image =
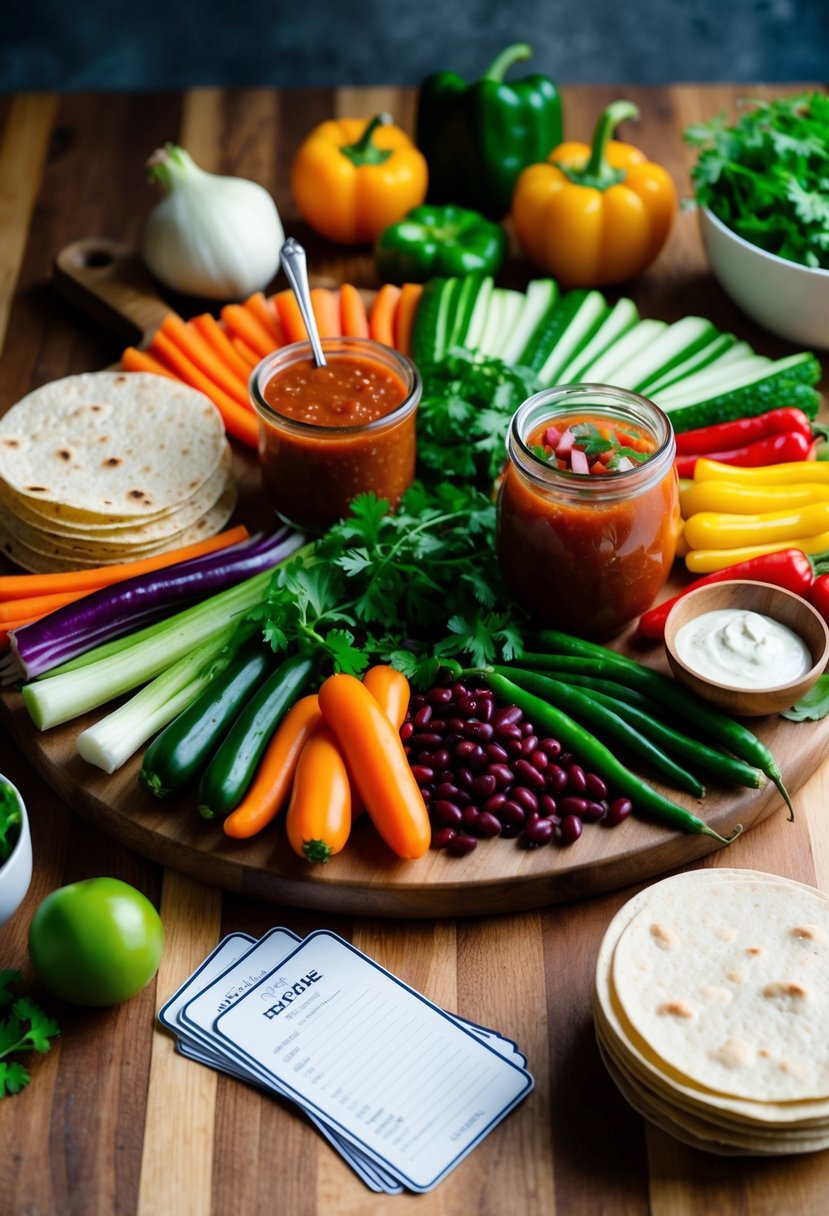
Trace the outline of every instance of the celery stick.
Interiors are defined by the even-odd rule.
[[[228,645],[235,632],[235,626],[230,626],[198,646],[165,670],[120,707],[79,734],[75,744],[81,757],[110,774],[129,759],[139,747],[187,707],[232,657],[235,649]]]

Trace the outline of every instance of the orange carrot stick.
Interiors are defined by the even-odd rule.
[[[343,283],[340,289],[341,331],[344,335],[369,338],[369,331],[368,314],[363,297],[359,290],[351,283]]]
[[[273,299],[287,343],[291,343],[308,340],[307,330],[295,296],[292,290],[287,289],[276,294]]]
[[[394,347],[394,319],[401,294],[401,288],[393,284],[384,284],[378,292],[370,312],[369,321],[370,336],[375,340],[391,347]]]
[[[18,620],[25,616],[34,618],[42,616],[82,597],[87,593],[82,590],[71,592],[60,592],[17,598],[0,604],[0,623],[6,624],[9,620]]]
[[[241,378],[220,359],[194,326],[184,322],[174,314],[167,314],[159,330],[203,373],[230,396],[244,406],[249,404],[245,378]]]
[[[240,304],[228,304],[221,309],[221,317],[230,332],[240,338],[262,358],[271,353],[275,349],[277,344],[267,331],[250,311]]]
[[[241,405],[205,376],[162,332],[158,331],[153,338],[152,346],[173,368],[181,380],[204,393],[216,406],[222,416],[226,431],[231,435],[252,447],[258,447],[258,425],[252,407]]]
[[[175,379],[179,379],[174,373],[152,354],[134,347],[127,347],[122,354],[121,365],[126,371],[149,372]]]
[[[55,592],[92,591],[130,577],[158,570],[179,562],[220,550],[249,538],[249,531],[243,524],[205,539],[146,558],[88,569],[50,573],[32,573],[12,575],[0,575],[0,596],[5,600],[16,600]]]
[[[243,304],[271,336],[275,345],[280,346],[286,342],[273,301],[266,298],[261,291],[251,295]]]
[[[414,320],[423,290],[423,285],[418,283],[403,283],[394,322],[394,344],[401,353],[411,355],[411,334]]]
[[[246,343],[236,335],[229,335],[231,343],[239,356],[247,363],[249,370],[252,370],[261,361],[261,357]]]
[[[233,342],[229,339],[225,330],[211,314],[205,313],[194,317],[191,322],[205,340],[232,371],[246,384],[251,368],[258,360],[254,352],[250,352],[250,358],[243,358]]]
[[[340,315],[340,300],[339,291],[325,288],[313,288],[310,293],[312,309],[317,323],[317,327],[321,338],[339,337],[342,333]]]

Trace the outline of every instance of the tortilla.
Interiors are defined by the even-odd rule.
[[[0,477],[11,490],[46,514],[77,522],[129,521],[155,516],[189,499],[207,480],[219,464],[226,442],[221,415],[207,396],[175,380],[149,373],[117,372],[83,373],[45,384],[23,398],[0,419]]]

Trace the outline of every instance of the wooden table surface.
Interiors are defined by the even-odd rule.
[[[31,811],[35,861],[33,883],[23,907],[0,932],[0,967],[18,967],[32,981],[25,944],[29,922],[41,898],[65,881],[111,874],[140,887],[159,906],[168,944],[157,980],[129,1003],[108,1011],[73,1010],[32,988],[61,1024],[63,1035],[48,1056],[34,1058],[30,1088],[0,1103],[0,1213],[7,1214],[210,1216],[283,1212],[292,1216],[381,1216],[415,1204],[422,1216],[594,1214],[676,1216],[715,1213],[819,1215],[829,1210],[829,1153],[775,1160],[714,1158],[687,1148],[646,1123],[621,1100],[601,1065],[592,1034],[589,994],[598,944],[611,917],[636,888],[584,902],[502,917],[410,922],[353,919],[284,909],[224,894],[147,861],[101,835],[62,802],[2,734],[0,768],[21,788]],[[259,1092],[181,1059],[153,1021],[157,1009],[227,931],[260,934],[279,923],[301,934],[324,925],[343,935],[437,1003],[514,1038],[526,1054],[537,1085],[530,1097],[434,1191],[426,1196],[375,1197],[300,1118]],[[56,251],[79,237],[103,235],[136,244],[153,199],[141,168],[147,155],[167,139],[181,142],[204,168],[256,178],[273,190],[288,230],[307,241],[311,271],[376,286],[367,250],[336,253],[310,237],[292,216],[289,163],[302,135],[328,115],[367,115],[384,108],[411,129],[415,98],[411,89],[320,90],[0,97],[0,411],[43,382],[113,363],[125,342],[69,308],[50,284]],[[622,94],[640,104],[643,119],[624,133],[668,167],[687,196],[690,156],[679,136],[689,122],[728,111],[748,87],[582,88],[564,89],[568,137],[586,138],[601,107]],[[693,214],[681,214],[659,263],[629,288],[643,315],[670,320],[692,313],[704,315],[772,356],[790,352],[735,312],[708,273]],[[829,891],[829,767],[798,792],[794,824],[779,812],[706,863],[767,870]],[[511,271],[520,286],[529,275],[519,262]]]

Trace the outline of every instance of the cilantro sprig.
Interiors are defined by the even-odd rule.
[[[829,268],[829,95],[813,92],[767,101],[751,101],[733,123],[721,115],[707,122],[693,124],[683,133],[686,142],[700,151],[692,173],[696,199],[747,241],[783,258],[812,267]]]
[[[494,549],[495,509],[492,497],[470,486],[441,483],[431,487],[416,481],[392,513],[387,502],[370,493],[356,497],[346,518],[329,529],[308,551],[282,566],[275,574],[263,603],[252,616],[262,624],[264,635],[276,652],[302,648],[317,653],[322,667],[358,675],[374,662],[390,662],[420,683],[434,676],[436,660],[464,659],[477,664],[520,655],[522,614],[510,602],[502,586]]]
[[[0,1056],[0,1097],[17,1094],[30,1083],[31,1075],[27,1068],[18,1060],[7,1057],[21,1052],[32,1051],[43,1054],[51,1049],[51,1040],[60,1033],[57,1023],[43,1012],[32,999],[26,996],[15,996],[22,979],[20,972],[12,969],[2,969],[0,973]]]

